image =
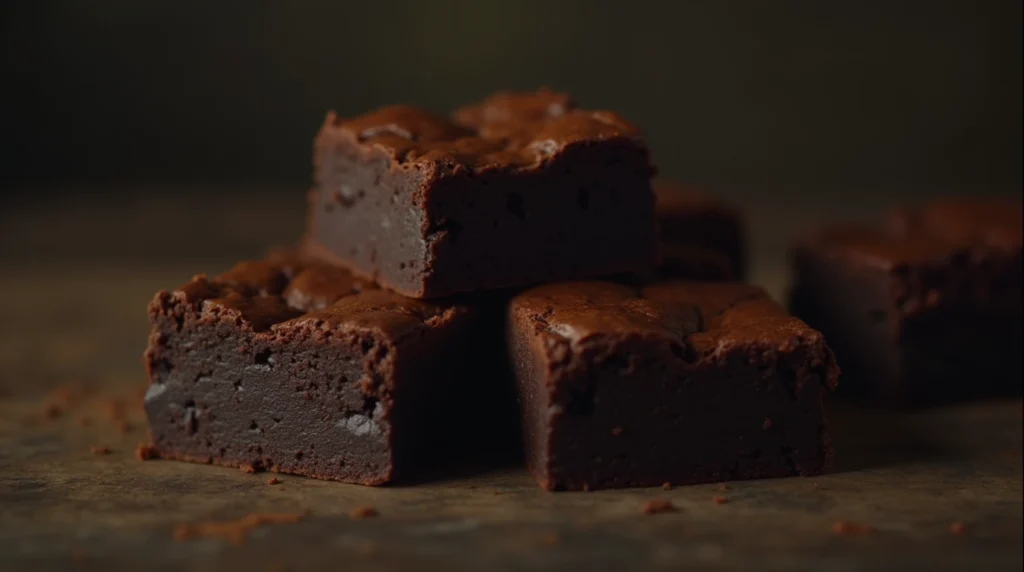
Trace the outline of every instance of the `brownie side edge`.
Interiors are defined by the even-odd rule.
[[[470,335],[475,309],[463,304],[434,304],[407,299],[376,288],[339,268],[296,259],[288,252],[264,261],[244,262],[212,280],[201,274],[174,292],[159,292],[150,303],[151,335],[144,359],[151,384],[145,403],[154,443],[163,457],[286,472],[363,484],[382,484],[406,475],[415,464],[411,451],[436,437],[432,423],[411,431],[420,412],[414,406],[394,407],[422,395],[421,409],[445,408],[449,388],[463,373],[439,360],[438,347],[453,348]]]
[[[684,347],[653,333],[588,330],[581,339],[559,338],[559,326],[544,327],[545,313],[526,313],[513,302],[514,342],[526,426],[543,428],[542,438],[534,438],[530,458],[537,481],[548,490],[578,490],[659,485],[665,482],[682,485],[724,480],[818,474],[826,469],[833,454],[822,401],[839,376],[834,357],[821,336],[801,326],[809,335],[798,340],[760,344],[755,340],[745,343],[729,338],[732,325],[717,325],[707,334],[720,340],[700,355],[689,354]],[[759,306],[767,301],[760,297],[753,302]],[[758,317],[766,311],[754,309]]]
[[[390,396],[366,391],[380,371],[388,369],[388,362],[371,355],[388,345],[386,340],[374,335],[354,336],[334,342],[264,335],[238,327],[236,316],[192,308],[183,297],[161,292],[150,307],[153,323],[150,345],[145,354],[151,383],[145,402],[154,445],[164,458],[244,468],[250,471],[268,470],[369,485],[383,484],[394,478],[394,462],[390,446]],[[325,366],[323,355],[335,356]],[[373,349],[363,353],[364,345]]]

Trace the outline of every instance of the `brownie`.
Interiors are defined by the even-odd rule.
[[[729,255],[723,252],[696,245],[681,243],[666,243],[662,245],[660,264],[650,273],[633,273],[643,281],[650,281],[654,279],[680,279],[722,281],[732,280],[738,277],[734,261]]]
[[[649,153],[636,128],[612,112],[580,110],[568,96],[543,90],[531,94],[501,93],[445,117],[409,106],[390,106],[347,120],[330,113],[315,141],[315,187],[310,200],[310,236],[334,262],[338,262],[402,294],[417,298],[438,298],[456,293],[647,269],[657,261],[657,246]]]
[[[662,274],[668,277],[717,279],[722,280],[745,278],[747,261],[745,230],[743,218],[737,209],[700,191],[666,180],[656,180],[653,187],[657,200],[656,212],[663,248]]]
[[[150,383],[145,402],[153,443],[162,458],[277,471],[374,486],[413,474],[452,435],[451,428],[465,432],[459,397],[465,387],[484,383],[470,378],[463,351],[474,354],[473,340],[480,339],[475,308],[459,302],[436,303],[414,300],[381,289],[339,267],[303,261],[297,256],[280,251],[264,260],[243,262],[218,277],[197,276],[176,290],[159,292],[149,305],[151,331],[144,359]]]
[[[792,253],[796,275],[790,301],[794,312],[826,335],[845,371],[844,393],[900,406],[988,395],[1020,394],[1021,386],[1020,350],[1022,339],[1021,204],[1019,199],[941,199],[919,207],[893,209],[882,229],[859,225],[840,225],[815,231],[797,242]]]
[[[824,394],[837,383],[838,369],[823,336],[799,320],[789,316],[759,288],[736,283],[667,280],[638,287],[607,281],[568,282],[537,287],[516,295],[509,307],[508,335],[521,401],[527,463],[542,487],[551,490],[589,490],[620,487],[692,484],[725,480],[819,474],[832,454],[822,403]]]

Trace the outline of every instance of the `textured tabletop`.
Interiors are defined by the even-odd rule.
[[[687,487],[577,493],[543,493],[521,467],[486,467],[411,486],[370,488],[277,475],[281,484],[266,484],[273,475],[165,461],[138,461],[134,449],[146,439],[139,400],[145,380],[140,357],[146,340],[146,304],[155,291],[180,284],[196,273],[222,271],[238,258],[258,256],[263,246],[296,237],[302,225],[302,189],[283,190],[248,201],[211,202],[205,193],[106,205],[13,205],[0,216],[0,456],[0,569],[293,570],[319,568],[354,570],[459,569],[635,569],[692,566],[703,569],[836,570],[1020,570],[1022,562],[1021,400],[987,402],[908,412],[879,410],[835,400],[828,403],[836,448],[836,467],[826,476]],[[786,214],[770,201],[752,206],[753,279],[778,297],[785,283],[783,247],[790,236],[826,217],[849,211],[822,205]],[[239,537],[188,539],[191,523],[240,519],[251,513],[301,515],[297,523],[263,523]],[[149,217],[189,220],[190,231],[174,236],[147,223]],[[671,502],[677,510],[645,515],[643,507],[660,498]],[[373,506],[376,518],[352,518],[354,509]]]

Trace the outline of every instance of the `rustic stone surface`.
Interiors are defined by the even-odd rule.
[[[55,268],[23,255],[2,267],[4,297],[0,297],[0,551],[0,570],[47,569],[258,570],[324,568],[351,570],[460,569],[641,569],[689,565],[703,569],[842,570],[1020,570],[1022,563],[1021,401],[969,404],[915,412],[875,410],[840,402],[829,403],[838,458],[833,473],[820,477],[730,483],[724,506],[708,501],[721,493],[720,485],[579,493],[544,493],[520,467],[497,468],[405,487],[370,488],[291,477],[267,487],[268,475],[245,475],[236,470],[156,460],[139,462],[133,452],[146,437],[138,394],[144,379],[140,359],[145,339],[145,304],[154,290],[180,283],[197,271],[218,271],[236,252],[207,257],[199,267],[175,265],[139,266],[121,260],[95,264],[67,262]],[[252,529],[244,546],[211,538],[175,542],[174,527],[192,522],[236,520],[252,513],[303,513],[312,513],[300,522]],[[654,499],[669,500],[678,511],[647,518],[637,508]],[[832,532],[837,520],[872,526],[871,535],[845,536]],[[755,280],[771,285],[781,283],[779,274],[764,274],[765,258],[756,252]],[[112,397],[122,400],[128,429],[106,412]],[[374,506],[379,517],[353,521],[349,512],[360,506]],[[110,448],[111,455],[93,455],[89,449],[98,443]],[[58,401],[63,413],[49,419],[44,411]],[[960,534],[951,533],[952,523],[964,523]],[[18,238],[5,231],[4,241]]]

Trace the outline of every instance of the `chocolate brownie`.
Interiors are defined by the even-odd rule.
[[[475,309],[463,304],[416,301],[381,289],[339,267],[301,261],[298,257],[279,252],[265,260],[241,263],[218,277],[197,276],[176,290],[159,292],[149,305],[151,331],[144,359],[150,382],[145,402],[153,443],[162,458],[270,470],[375,486],[415,472],[449,435],[444,431],[466,416],[457,408],[458,398],[469,380],[462,351],[473,352],[473,340],[479,339]]]
[[[1020,351],[1022,340],[1021,204],[1019,199],[942,199],[918,208],[899,208],[890,213],[884,229],[846,224],[820,230],[798,241],[793,250],[796,279],[790,300],[794,312],[826,335],[847,375],[844,392],[896,404],[924,403],[976,396],[1021,393]]]
[[[662,243],[661,261],[654,271],[649,273],[633,273],[643,281],[649,281],[653,279],[671,278],[680,279],[719,281],[736,279],[737,271],[733,259],[726,253],[695,245],[682,243]]]
[[[832,452],[823,409],[823,395],[836,384],[838,369],[823,336],[796,318],[790,317],[760,289],[738,283],[664,281],[637,288],[613,282],[591,281],[545,285],[523,292],[512,300],[509,310],[509,338],[521,401],[528,465],[543,488],[551,490],[584,490],[817,474],[825,468]]]
[[[612,112],[579,110],[568,96],[543,90],[532,94],[501,93],[445,117],[409,106],[391,106],[348,120],[329,113],[315,143],[315,188],[310,200],[310,235],[331,258],[406,296],[433,298],[464,292],[647,269],[654,265],[657,255],[653,194],[649,182],[654,172],[647,149],[636,128]]]
[[[656,210],[664,256],[663,262],[664,272],[671,276],[726,280],[731,279],[743,279],[746,274],[746,242],[743,218],[737,209],[702,192],[665,180],[656,180],[653,187],[657,200]]]

